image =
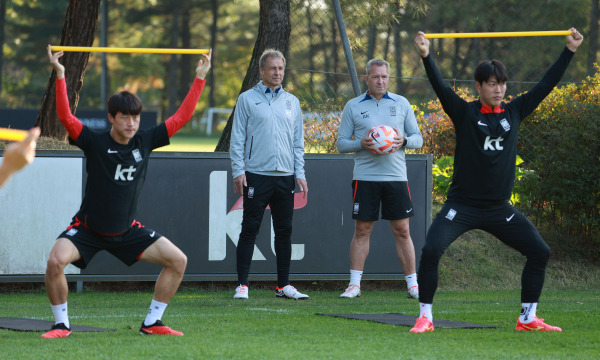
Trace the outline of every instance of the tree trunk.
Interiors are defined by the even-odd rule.
[[[592,0],[591,8],[590,21],[589,45],[589,49],[587,63],[587,74],[591,76],[594,72],[594,65],[597,61],[597,55],[599,48],[599,16],[600,18],[599,0]]]
[[[270,48],[274,48],[281,51],[286,56],[288,49],[291,28],[290,17],[290,0],[260,0],[260,16],[258,33],[250,63],[239,94],[245,91],[256,85],[260,79],[259,70],[259,59],[265,49]],[[235,107],[234,107],[215,150],[216,151],[229,151],[229,148],[233,119],[235,112]]]
[[[101,0],[70,0],[65,19],[60,45],[69,46],[92,46],[94,40]],[[55,72],[52,71],[42,102],[41,108],[36,121],[36,126],[41,126],[41,135],[55,138],[61,140],[66,140],[67,132],[58,119],[56,112],[56,79]],[[79,93],[81,89],[90,54],[89,52],[66,52],[61,61],[65,68],[65,77],[68,91],[68,95],[71,111],[75,114],[79,98]]]

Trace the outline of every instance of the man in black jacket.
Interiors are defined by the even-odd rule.
[[[517,151],[518,130],[521,123],[541,102],[559,82],[575,52],[584,39],[576,29],[571,28],[572,33],[567,36],[567,44],[559,58],[546,73],[541,81],[526,93],[513,99],[510,103],[502,102],[506,91],[507,72],[505,66],[497,60],[482,61],[475,70],[475,85],[480,99],[470,102],[461,99],[446,83],[429,52],[429,42],[422,31],[418,33],[415,42],[420,53],[430,82],[444,109],[454,124],[456,139],[453,177],[446,202],[429,229],[422,253],[418,275],[420,288],[420,314],[415,325],[410,331],[416,333],[433,332],[432,302],[438,283],[438,267],[440,258],[447,247],[463,233],[472,229],[483,229],[526,256],[527,260],[522,274],[521,313],[516,326],[517,331],[562,331],[559,327],[550,326],[536,317],[537,303],[543,287],[546,266],[550,255],[550,249],[529,220],[509,203],[514,181]]]

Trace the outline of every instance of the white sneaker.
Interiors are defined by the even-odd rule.
[[[240,285],[235,289],[235,293],[233,297],[235,299],[248,299],[248,286],[244,285]]]
[[[289,285],[286,286],[282,288],[277,287],[276,290],[276,297],[287,298],[297,300],[303,300],[309,298],[309,296],[301,293],[296,290],[293,286]]]
[[[361,296],[361,294],[360,287],[356,285],[349,285],[344,292],[339,296],[342,298],[356,298]]]
[[[407,290],[407,298],[419,299],[419,291],[418,286],[413,286]]]

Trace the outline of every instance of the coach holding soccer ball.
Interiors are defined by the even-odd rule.
[[[407,99],[399,95],[388,92],[389,70],[389,63],[381,59],[372,59],[366,63],[366,81],[368,88],[367,92],[349,101],[344,108],[338,133],[337,148],[340,153],[355,152],[355,164],[352,184],[353,208],[352,216],[355,221],[355,230],[350,249],[350,282],[348,288],[341,294],[341,298],[353,298],[361,296],[360,283],[365,261],[368,255],[370,236],[381,209],[382,218],[390,221],[391,228],[395,238],[397,254],[402,266],[408,288],[407,297],[418,299],[419,295],[415,265],[415,252],[409,229],[409,218],[414,215],[408,184],[404,148],[421,148],[423,141],[413,110]],[[370,136],[373,127],[389,126],[396,132],[391,153],[379,155],[381,148],[375,140],[377,136]]]

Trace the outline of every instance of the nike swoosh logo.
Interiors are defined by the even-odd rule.
[[[153,231],[150,235],[150,237],[154,237],[155,233],[155,231]]]
[[[478,125],[483,126],[488,126],[488,125],[480,121],[478,121]]]
[[[110,154],[117,153],[119,152],[115,150],[108,149],[108,153]]]
[[[530,327],[524,324],[523,323],[523,327],[533,331],[537,331],[542,329],[544,328],[543,326],[539,326],[534,328],[535,327]]]
[[[408,210],[406,210],[406,213],[410,213],[413,209],[412,208]]]
[[[365,112],[361,112],[361,116],[362,115],[368,112],[369,111],[363,111]]]
[[[515,214],[513,213],[510,217],[506,218],[506,221],[509,222],[511,221]]]
[[[263,102],[256,102],[255,105],[258,105],[262,103]]]

